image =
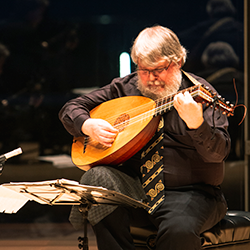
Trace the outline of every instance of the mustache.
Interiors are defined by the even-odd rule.
[[[162,81],[160,80],[157,80],[153,81],[148,81],[147,84],[149,86],[157,86],[164,87],[165,85],[166,84]]]
[[[178,91],[181,85],[182,77],[181,71],[177,71],[169,78],[167,83],[159,78],[154,80],[155,81],[147,81],[146,87],[142,82],[142,81],[140,77],[138,79],[138,84],[137,88],[141,91],[142,95],[143,95],[150,98],[154,100],[174,94]],[[161,90],[161,91],[158,90],[162,89]]]

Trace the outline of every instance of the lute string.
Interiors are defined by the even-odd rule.
[[[160,98],[155,101],[156,105],[154,108],[150,108],[152,107],[152,103],[147,103],[131,109],[127,111],[131,116],[128,123],[128,120],[122,121],[114,125],[113,126],[119,130],[119,127],[129,126],[142,121],[151,117],[159,115],[168,111],[173,107],[174,97],[176,94],[166,97]],[[192,97],[200,96],[204,100],[205,100],[210,103],[213,103],[214,98],[209,94],[205,92],[203,87],[196,85],[178,92],[177,94],[182,92],[189,91]],[[222,102],[218,102],[217,105],[219,105],[225,110],[232,113],[232,109]],[[108,121],[111,125],[114,124],[117,119],[117,116],[112,116]],[[88,143],[89,143],[94,140],[89,137],[88,137],[86,141]],[[145,110],[146,109],[150,109],[143,113],[139,111],[141,110]],[[133,114],[137,114],[134,117]]]

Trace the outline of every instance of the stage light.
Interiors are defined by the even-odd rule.
[[[122,52],[124,53],[121,53],[119,58],[120,70],[120,77],[123,77],[131,73],[131,64],[130,55],[126,52]]]

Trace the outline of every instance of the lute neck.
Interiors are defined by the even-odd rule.
[[[212,93],[214,92],[210,91],[208,87],[205,87],[200,84],[199,84],[182,90],[177,93],[170,96],[165,97],[158,99],[155,101],[156,105],[154,112],[154,116],[162,115],[163,114],[172,109],[175,95],[179,93],[183,93],[187,91],[189,92],[195,101],[201,103],[206,103],[208,107],[210,105],[216,109],[220,109],[221,110],[223,114],[227,114],[227,116],[233,116],[235,106],[228,101],[225,101],[222,97],[217,95],[217,93]]]
[[[187,91],[189,92],[194,99],[198,99],[198,101],[204,101],[204,98],[206,102],[211,102],[214,100],[207,94],[200,90],[202,89],[201,85],[197,85],[190,87],[178,92],[178,93],[165,97],[158,99],[155,101],[156,105],[154,117],[155,116],[161,115],[172,109],[174,101],[174,97],[179,93],[183,93]],[[201,97],[202,98],[197,98],[197,97]],[[200,100],[201,99],[203,100]]]

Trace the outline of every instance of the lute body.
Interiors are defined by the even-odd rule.
[[[160,118],[160,115],[170,110],[173,106],[174,95],[154,101],[150,98],[139,96],[130,96],[122,97],[105,102],[90,111],[90,118],[96,118],[103,119],[119,130],[119,132],[111,148],[105,147],[87,137],[78,137],[73,139],[71,154],[73,163],[81,169],[87,171],[92,167],[98,165],[117,165],[127,160],[140,150],[151,138],[154,134],[158,126]],[[207,90],[207,89],[200,85],[196,85],[182,91],[189,91],[193,98],[198,102],[207,103],[208,105],[213,104],[216,108],[220,109],[223,114],[233,115],[234,108],[221,98]]]

